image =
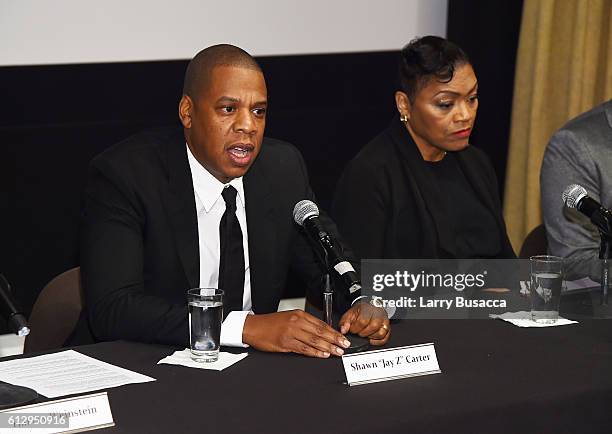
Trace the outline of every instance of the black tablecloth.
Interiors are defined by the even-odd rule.
[[[346,385],[340,358],[321,360],[289,354],[270,354],[248,349],[249,357],[221,372],[155,364],[177,348],[128,342],[111,342],[74,348],[92,357],[157,378],[155,382],[122,386],[108,391],[116,427],[101,431],[112,433],[411,433],[612,433],[612,320],[591,320],[568,326],[533,329],[522,329],[498,320],[405,320],[394,325],[389,347],[434,342],[442,374],[350,387]]]
[[[442,374],[350,387],[346,386],[341,360],[337,358],[322,360],[293,355],[263,353],[249,349],[249,357],[221,372],[194,369],[178,366],[156,364],[159,360],[173,352],[175,348],[126,342],[103,343],[75,348],[80,352],[107,362],[157,378],[155,382],[123,386],[108,391],[116,426],[106,431],[112,433],[397,433],[612,433],[612,320],[593,320],[574,325],[535,329],[522,329],[498,320],[407,320],[393,325],[392,338],[387,347],[434,342]]]

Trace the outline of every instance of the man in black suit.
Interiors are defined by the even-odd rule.
[[[348,331],[369,337],[371,344],[381,345],[389,339],[389,322],[383,311],[359,299],[340,319],[340,333],[303,311],[276,312],[288,273],[295,273],[307,282],[310,290],[320,294],[322,270],[304,236],[292,219],[292,208],[300,199],[314,199],[301,155],[289,143],[263,138],[267,105],[267,91],[263,73],[253,58],[241,49],[228,45],[217,45],[201,51],[189,64],[179,108],[182,131],[157,130],[133,136],[111,148],[93,160],[90,170],[84,216],[81,266],[90,325],[96,338],[103,340],[122,339],[186,345],[188,341],[186,290],[193,287],[218,285],[226,290],[226,305],[232,310],[223,323],[221,340],[223,345],[252,346],[263,351],[294,352],[317,357],[341,355],[348,342],[344,336]],[[323,216],[334,231],[336,226]]]

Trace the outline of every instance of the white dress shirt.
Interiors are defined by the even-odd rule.
[[[218,180],[199,163],[186,144],[194,191],[197,216],[200,265],[200,287],[217,288],[219,276],[220,248],[219,225],[226,208],[222,193],[223,189],[231,185],[237,190],[236,203],[236,215],[242,231],[245,270],[243,300],[243,311],[231,311],[222,324],[221,333],[221,345],[247,347],[242,341],[242,334],[246,316],[253,313],[252,309],[250,278],[250,270],[248,248],[248,237],[246,220],[245,199],[242,177],[231,180],[228,184],[224,184]]]

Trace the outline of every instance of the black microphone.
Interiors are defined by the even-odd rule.
[[[9,283],[1,273],[0,276],[0,315],[6,319],[10,330],[20,336],[27,336],[30,331],[25,316],[17,306],[17,303],[14,301]]]
[[[576,184],[572,184],[566,188],[562,195],[563,201],[568,208],[574,208],[590,218],[591,222],[604,234],[608,237],[612,237],[612,212],[604,207],[596,201],[588,196],[588,194],[585,188]]]
[[[311,240],[322,247],[326,255],[328,268],[336,272],[345,288],[352,295],[361,289],[361,283],[356,272],[350,262],[345,259],[342,253],[343,249],[333,237],[325,228],[319,218],[319,210],[316,204],[309,200],[302,200],[295,205],[293,212],[293,216],[296,223],[304,228]]]

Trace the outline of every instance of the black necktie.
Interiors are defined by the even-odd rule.
[[[226,209],[221,219],[219,228],[220,242],[219,289],[224,290],[224,317],[231,311],[243,309],[243,298],[245,267],[242,232],[236,214],[236,200],[237,190],[231,185],[223,189],[222,195],[226,205]]]

